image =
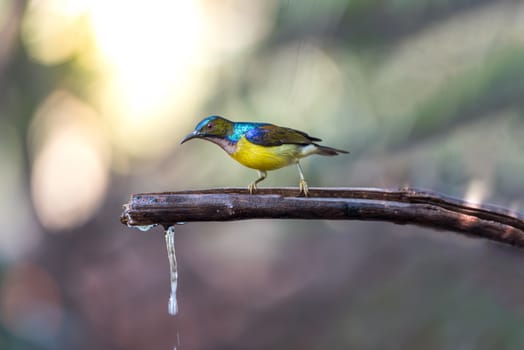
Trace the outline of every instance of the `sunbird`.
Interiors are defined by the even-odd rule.
[[[301,158],[314,154],[333,156],[343,153],[350,153],[346,151],[316,144],[322,139],[310,136],[304,132],[267,123],[245,122],[234,122],[219,116],[213,115],[204,119],[197,124],[194,131],[183,138],[181,144],[195,138],[203,139],[218,145],[234,159],[245,166],[257,170],[259,177],[249,185],[248,190],[252,195],[257,189],[257,184],[265,179],[268,171],[278,169],[292,164],[296,164],[300,177],[299,184],[299,194],[308,195],[309,189],[299,162]]]

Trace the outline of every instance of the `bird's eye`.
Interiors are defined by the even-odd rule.
[[[214,125],[213,123],[208,123],[207,125],[207,129],[212,129]]]

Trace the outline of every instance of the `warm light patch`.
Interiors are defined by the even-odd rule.
[[[160,108],[170,94],[183,87],[189,77],[191,62],[198,48],[200,18],[195,1],[151,1],[145,2],[95,1],[91,3],[90,16],[97,45],[103,58],[108,65],[121,97],[127,104],[128,111],[136,116],[146,113],[154,113],[156,108]]]
[[[109,179],[108,156],[108,149],[101,136],[101,132],[96,123],[96,114],[90,108],[74,97],[64,92],[57,92],[50,96],[39,109],[31,130],[30,138],[33,142],[34,158],[31,178],[32,194],[36,211],[39,218],[44,226],[51,230],[59,230],[68,229],[83,223],[93,214],[103,198]]]
[[[194,97],[199,95],[196,88],[203,78],[202,74],[197,70],[194,63],[199,55],[200,33],[202,25],[197,1],[158,1],[154,0],[149,2],[95,1],[90,4],[90,16],[94,37],[103,65],[104,77],[98,97],[105,115],[111,118],[116,144],[135,155],[149,155],[159,149],[163,148],[166,143],[173,144],[168,132],[173,133],[178,122],[196,105]]]
[[[467,189],[465,194],[464,199],[467,202],[481,204],[489,193],[489,189],[485,181],[478,180],[472,180]]]
[[[44,64],[56,64],[68,59],[85,48],[87,41],[87,28],[85,14],[85,0],[34,0],[29,3],[24,17],[22,29],[22,35],[23,41],[31,57],[37,61]]]
[[[92,72],[87,90],[89,98],[103,117],[105,127],[110,131],[107,135],[116,150],[116,163],[125,163],[128,156],[147,158],[162,156],[169,152],[183,134],[181,126],[187,127],[187,120],[195,120],[200,116],[199,109],[208,95],[216,89],[216,80],[220,65],[249,47],[256,45],[271,28],[271,12],[277,7],[271,2],[258,1],[251,3],[235,0],[223,2],[209,1],[175,1],[153,0],[145,1],[61,0],[30,0],[24,18],[23,41],[31,57],[42,64],[54,65],[69,60],[86,72]]]

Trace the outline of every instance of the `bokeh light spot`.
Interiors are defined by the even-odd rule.
[[[85,13],[85,1],[79,0],[50,0],[40,1],[34,0],[29,3],[24,17],[22,31],[22,38],[30,56],[37,61],[44,64],[56,64],[64,61],[70,58],[81,50],[85,49],[88,38],[88,28]]]
[[[64,230],[81,224],[91,217],[104,197],[109,179],[109,149],[101,136],[102,132],[98,126],[95,112],[82,102],[69,94],[64,92],[56,92],[45,100],[38,110],[31,129],[31,137],[34,149],[34,159],[31,180],[33,200],[37,214],[43,225],[52,230]]]

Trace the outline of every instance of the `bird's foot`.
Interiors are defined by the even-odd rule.
[[[299,184],[299,190],[300,190],[299,194],[304,194],[305,197],[307,197],[309,192],[309,188],[307,183],[304,179],[300,179]]]
[[[255,193],[257,189],[256,182],[251,183],[248,187],[248,189],[250,194],[254,194],[254,191]]]

